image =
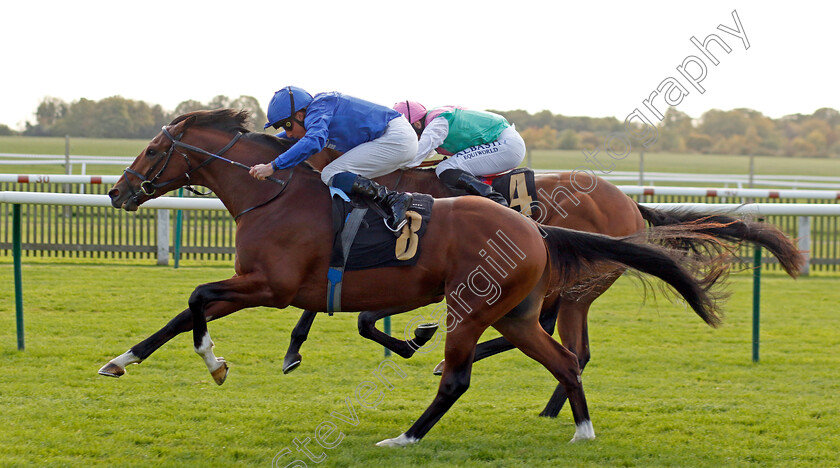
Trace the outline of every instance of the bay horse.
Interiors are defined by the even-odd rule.
[[[597,262],[614,262],[657,277],[669,284],[708,325],[719,324],[717,297],[709,289],[720,276],[716,270],[703,277],[701,270],[692,270],[678,252],[645,243],[644,235],[621,239],[553,227],[542,227],[509,209],[479,197],[436,199],[421,247],[422,253],[415,266],[379,268],[345,273],[341,304],[345,311],[385,309],[411,310],[447,298],[445,363],[437,393],[431,404],[404,434],[377,443],[381,446],[400,446],[418,442],[468,388],[476,343],[483,331],[492,326],[527,355],[543,365],[564,386],[575,421],[574,442],[595,437],[584,394],[577,357],[546,333],[538,322],[541,305],[556,277],[571,276]],[[105,365],[98,373],[117,377],[125,373],[125,365],[139,363],[174,336],[192,329],[194,348],[219,386],[225,381],[229,369],[224,359],[215,355],[207,323],[245,308],[263,306],[281,309],[291,306],[318,311],[327,310],[327,273],[333,236],[329,192],[317,172],[304,164],[277,172],[277,183],[255,180],[244,170],[234,170],[220,159],[244,168],[269,161],[290,147],[288,142],[269,135],[247,132],[248,112],[223,109],[212,111],[196,111],[176,118],[155,136],[108,193],[113,207],[133,212],[146,201],[192,183],[212,189],[236,221],[234,277],[197,286],[188,299],[188,307],[157,332]],[[481,246],[492,241],[504,246],[509,266],[497,274],[484,267],[490,255]],[[711,262],[698,266],[716,269]]]
[[[765,248],[776,257],[785,271],[792,277],[797,277],[805,261],[796,244],[774,225],[752,220],[717,214],[692,213],[682,210],[658,210],[639,205],[612,183],[600,177],[582,172],[554,172],[535,175],[536,201],[532,217],[541,224],[620,237],[642,231],[647,226],[690,226],[706,222],[705,233],[729,245],[731,250],[742,244]],[[584,370],[591,357],[588,330],[588,313],[593,302],[610,287],[625,270],[621,264],[601,263],[594,270],[583,271],[563,284],[558,284],[544,300],[539,321],[549,335],[553,334],[556,325],[561,343],[578,357],[580,371]],[[381,344],[403,358],[409,358],[432,337],[436,328],[418,328],[413,339],[400,340],[376,329],[376,321],[391,314],[387,310],[361,313],[358,318],[359,335]],[[459,196],[442,183],[432,169],[397,170],[374,180],[393,190],[427,193],[437,198]],[[312,326],[316,313],[305,309],[291,334],[291,340],[284,359],[283,372],[288,373],[298,367],[302,360],[300,349]],[[500,337],[477,344],[474,361],[515,348],[506,338]],[[567,399],[563,387],[558,384],[540,416],[556,417]],[[315,168],[321,169],[341,154],[332,150],[324,150],[306,160]],[[670,237],[662,240],[672,248],[693,249],[693,240]],[[442,361],[433,371],[439,375],[443,365]]]

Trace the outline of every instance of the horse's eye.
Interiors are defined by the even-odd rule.
[[[154,149],[148,148],[146,152],[146,156],[149,157],[154,157],[157,153]]]

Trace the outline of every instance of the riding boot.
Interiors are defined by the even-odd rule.
[[[449,169],[441,173],[439,177],[441,181],[451,189],[458,189],[465,190],[468,194],[482,196],[487,198],[505,207],[509,207],[509,204],[502,194],[494,190],[492,186],[481,182],[474,176],[462,170],[456,169]]]
[[[361,176],[358,176],[353,183],[351,193],[357,194],[375,203],[386,213],[390,213],[390,217],[387,219],[386,223],[391,230],[395,232],[399,231],[406,222],[406,214],[412,202],[412,196],[408,193],[392,191],[381,185],[371,180]]]

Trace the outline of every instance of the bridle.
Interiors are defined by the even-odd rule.
[[[239,132],[221,149],[216,154],[180,141],[184,134],[183,131],[176,136],[172,135],[167,126],[162,126],[162,132],[172,143],[162,158],[155,162],[144,175],[128,167],[124,170],[124,174],[130,174],[141,180],[139,191],[129,186],[131,197],[135,203],[139,203],[139,198],[141,194],[148,196],[154,195],[158,189],[170,184],[181,177],[185,177],[187,182],[183,187],[199,196],[208,196],[211,192],[201,192],[190,186],[191,174],[218,159],[250,171],[250,167],[238,162],[220,156],[232,147],[244,134]],[[173,154],[176,150],[184,158],[188,169],[183,175],[161,182],[156,182],[167,168]],[[235,220],[245,213],[265,205],[277,198],[285,189],[293,174],[293,170],[286,181],[271,177],[265,178],[281,185],[281,190],[267,201],[246,209],[236,215]],[[185,151],[192,151],[209,157],[194,168],[190,162],[189,156]],[[162,162],[163,164],[155,175],[151,176]]]

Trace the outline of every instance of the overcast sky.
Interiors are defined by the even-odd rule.
[[[43,97],[52,95],[70,103],[81,98],[96,100],[115,95],[162,105],[167,111],[188,98],[205,102],[217,95],[256,97],[265,107],[275,90],[292,83],[313,92],[338,91],[390,106],[398,100],[415,99],[429,106],[456,104],[478,109],[550,111],[556,114],[626,117],[668,77],[680,79],[688,91],[677,108],[695,118],[708,109],[752,108],[774,118],[793,113],[810,113],[821,107],[840,108],[837,29],[840,7],[828,1],[721,1],[699,2],[651,1],[566,2],[562,1],[429,0],[408,2],[359,0],[286,2],[147,0],[136,2],[98,1],[5,2],[0,27],[3,62],[0,92],[0,122],[18,130],[29,120]],[[676,70],[690,56],[700,57],[707,66],[702,95]],[[717,34],[732,50],[727,54],[713,43],[709,48],[720,63],[714,66],[689,40],[693,36],[703,42],[709,34]],[[721,24],[734,31],[736,10],[750,48],[739,38],[717,28]],[[700,74],[699,65],[688,65],[688,73]]]

